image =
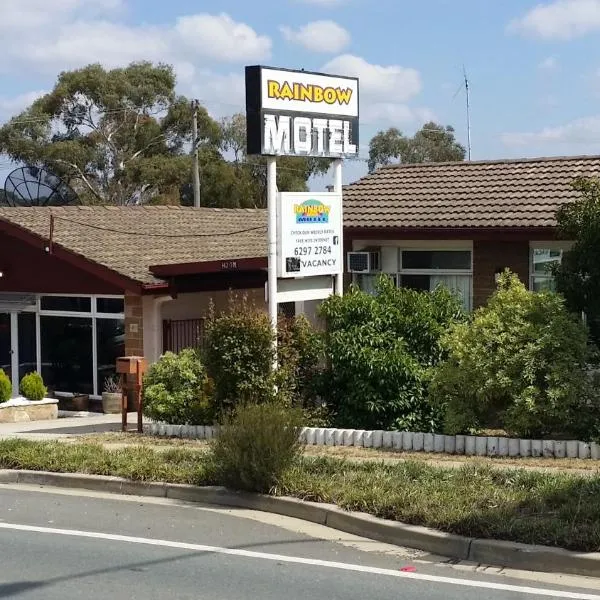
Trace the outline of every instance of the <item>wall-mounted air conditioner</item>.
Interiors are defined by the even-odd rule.
[[[381,268],[381,259],[379,251],[356,251],[347,253],[347,270],[351,273],[371,273],[380,272]]]

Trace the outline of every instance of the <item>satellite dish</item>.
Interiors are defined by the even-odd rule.
[[[14,207],[49,206],[59,206],[80,204],[77,194],[59,177],[45,169],[32,166],[26,166],[15,170],[7,176],[4,187],[4,196],[2,204]]]

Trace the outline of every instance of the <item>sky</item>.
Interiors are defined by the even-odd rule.
[[[200,100],[216,119],[244,110],[244,66],[250,63],[360,77],[360,159],[344,162],[345,183],[365,175],[369,140],[377,132],[393,126],[410,135],[429,119],[453,127],[460,142],[467,145],[466,102],[463,71],[470,82],[472,160],[600,153],[600,0],[340,0],[0,0],[0,122],[7,120],[53,86],[59,72],[98,61],[107,67],[122,66],[136,60],[171,63],[176,69],[179,92]],[[12,166],[0,155],[0,185]],[[325,189],[327,177],[310,182],[313,189]]]

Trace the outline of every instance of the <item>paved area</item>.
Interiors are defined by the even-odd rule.
[[[600,586],[596,580],[559,576],[543,576],[534,574],[489,572],[475,566],[455,566],[409,550],[382,545],[339,533],[334,540],[331,530],[285,518],[246,511],[187,505],[163,499],[115,498],[106,495],[20,486],[0,486],[0,504],[3,508],[0,519],[0,598],[67,600],[78,598],[126,600],[168,598],[230,600],[253,598],[275,599],[354,598],[445,600],[472,599],[510,600],[536,598],[570,598],[584,600],[600,600]]]
[[[121,414],[99,414],[94,416],[76,417],[67,417],[49,421],[38,421],[18,423],[0,423],[0,439],[16,437],[27,439],[58,439],[75,435],[86,435],[92,433],[121,432]],[[135,430],[137,426],[137,413],[128,413],[128,425],[131,430]]]

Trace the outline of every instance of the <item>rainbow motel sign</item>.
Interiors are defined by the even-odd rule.
[[[246,67],[246,105],[248,153],[277,156],[306,156],[336,158],[351,158],[357,156],[359,140],[358,131],[359,105],[358,79],[303,71],[295,71],[256,66]]]
[[[269,156],[267,171],[269,228],[269,275],[267,289],[271,318],[276,324],[276,304],[283,302],[323,299],[342,288],[343,258],[341,167],[342,159],[358,157],[359,142],[359,84],[357,78],[295,70],[249,65],[245,70],[246,92],[247,154]],[[303,193],[277,192],[276,187],[276,156],[320,157],[334,159],[335,192]]]

